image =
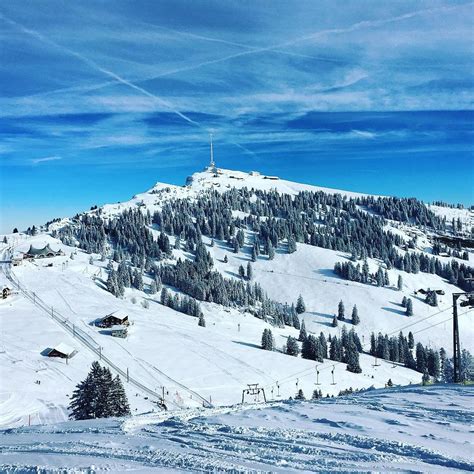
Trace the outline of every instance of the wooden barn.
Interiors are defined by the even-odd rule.
[[[48,351],[47,356],[50,357],[56,357],[68,359],[72,358],[77,352],[74,348],[71,347],[64,343],[61,343]]]
[[[129,321],[128,316],[125,312],[118,310],[98,320],[96,324],[98,327],[105,328],[110,328],[113,326],[129,326]]]

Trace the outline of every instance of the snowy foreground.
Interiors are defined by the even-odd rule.
[[[415,472],[473,471],[473,413],[474,391],[472,387],[446,385],[426,387],[417,386],[370,391],[362,394],[312,402],[273,402],[268,405],[212,409],[207,411],[187,410],[165,414],[144,415],[124,420],[119,419],[81,422],[70,422],[0,431],[0,472],[99,472],[107,470],[113,472],[173,472],[177,471],[202,472],[316,472],[406,471]]]

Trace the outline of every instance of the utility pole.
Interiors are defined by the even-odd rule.
[[[472,309],[474,306],[474,291],[469,292],[453,293],[452,298],[453,296],[453,354],[454,376],[454,383],[458,383],[461,382],[461,372],[460,368],[461,354],[459,332],[458,318],[457,303],[458,299],[463,296],[467,296],[469,300],[461,302],[460,306],[470,306]]]

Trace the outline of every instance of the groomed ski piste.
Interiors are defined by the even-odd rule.
[[[255,406],[209,409],[206,414],[190,410],[138,416],[126,420],[114,419],[62,423],[3,431],[0,435],[0,467],[3,472],[13,473],[126,472],[279,472],[473,472],[472,434],[474,393],[471,386],[444,385],[425,387],[417,386],[376,390],[355,395],[304,402],[292,401],[272,402],[266,406]]]
[[[187,428],[194,427],[205,437],[205,419],[229,412],[243,412],[226,415],[238,421],[252,416],[265,429],[260,414],[279,419],[281,413],[320,409],[319,403],[284,402],[301,388],[309,399],[315,387],[321,389],[323,395],[337,395],[342,389],[382,389],[390,378],[396,386],[420,384],[422,374],[399,365],[364,354],[360,355],[361,375],[348,372],[345,364],[325,360],[321,363],[283,354],[280,350],[289,335],[297,337],[299,332],[291,327],[279,328],[240,310],[211,303],[200,303],[206,320],[206,328],[198,327],[196,318],[175,311],[162,305],[158,294],[127,288],[124,298],[118,299],[105,290],[108,262],[53,238],[49,232],[72,221],[66,217],[35,236],[12,234],[7,236],[7,244],[1,244],[0,284],[13,288],[13,294],[0,302],[0,370],[2,381],[9,381],[0,385],[0,429],[20,428],[20,433],[48,432],[49,427],[23,428],[29,425],[56,424],[67,420],[69,399],[77,383],[85,377],[93,360],[100,360],[123,378],[133,415],[130,421],[96,421],[96,425],[70,422],[63,425],[80,439],[83,425],[101,428],[89,428],[105,439],[108,433],[123,433],[122,442],[133,432],[133,440],[144,439],[136,431],[166,418],[160,429],[175,430],[176,439],[193,446],[194,439],[183,436]],[[333,271],[335,262],[349,259],[349,254],[298,243],[296,253],[289,254],[278,250],[273,261],[261,256],[252,266],[254,278],[275,301],[294,303],[300,293],[304,298],[307,311],[300,316],[309,332],[339,335],[343,325],[350,331],[352,324],[345,322],[333,329],[331,322],[339,301],[343,300],[349,316],[353,305],[357,305],[361,321],[355,328],[366,350],[371,332],[395,335],[412,331],[416,341],[437,349],[443,346],[450,352],[452,343],[451,294],[460,289],[434,274],[421,273],[413,274],[390,269],[388,273],[393,287],[379,287],[342,280]],[[183,198],[194,199],[202,191],[213,189],[224,192],[234,186],[270,190],[293,195],[303,190],[356,195],[237,171],[220,170],[219,175],[206,171],[194,175],[186,187],[158,183],[148,192],[134,196],[130,201],[102,206],[102,218],[112,218],[126,209],[158,210],[168,200]],[[203,238],[216,267],[225,277],[238,278],[238,267],[249,262],[252,236],[247,233],[245,246],[235,255],[226,243]],[[183,454],[182,466],[160,459],[159,451],[145,448],[144,461],[130,461],[134,467],[141,464],[165,469],[213,470],[213,464],[205,468],[205,453],[191,455],[192,462]],[[114,338],[94,325],[95,320],[117,310],[129,315],[131,324],[127,339]],[[8,262],[12,253],[25,252],[32,245],[37,248],[47,245],[65,255],[46,259],[37,259],[13,268]],[[466,388],[398,389],[381,393],[387,398],[397,393],[407,394],[407,405],[421,393],[459,395],[459,406],[469,400]],[[420,229],[391,221],[387,227],[407,240],[417,232],[418,251],[430,253],[429,237]],[[473,310],[463,309],[459,319],[462,348],[474,351]],[[240,406],[243,388],[255,383],[264,389],[271,408],[251,410],[262,399],[246,398],[250,406]],[[292,469],[315,470],[308,464],[283,465],[283,457],[277,462],[261,459],[254,469],[287,471]],[[473,211],[430,206],[435,213],[461,219],[464,225],[473,226]],[[45,357],[45,352],[62,342],[78,351],[70,361]],[[436,288],[444,291],[436,307],[431,307],[413,293],[420,288]],[[271,328],[278,351],[264,351],[259,347],[264,328]],[[95,454],[83,447],[82,466],[96,465],[107,454]],[[345,400],[360,400],[355,396],[322,402],[328,411],[345,405]],[[414,315],[408,318],[400,304],[404,295],[413,299]],[[317,416],[308,414],[306,426],[302,418],[294,418],[296,430],[313,430],[310,421]],[[306,441],[302,435],[301,443],[287,440],[294,450],[304,452]],[[163,394],[169,411],[164,415],[156,403]],[[74,467],[74,456],[61,456],[65,466]],[[191,257],[182,250],[173,250],[173,259]],[[365,393],[362,399],[371,404],[378,391]],[[281,428],[293,430],[290,418],[282,418]],[[123,449],[122,463],[129,459],[131,446]],[[375,271],[380,263],[369,258],[370,272]],[[399,274],[403,275],[403,288],[398,292],[396,282]],[[236,427],[229,431],[233,443],[237,443]],[[466,468],[463,464],[447,466],[444,461],[435,466]],[[33,466],[36,454],[32,451],[27,464]],[[315,465],[327,455],[313,455]],[[17,431],[2,431],[5,440]],[[316,364],[319,371],[319,383],[316,387]],[[416,442],[423,446],[424,439],[420,434]],[[364,415],[358,416],[353,406],[353,416],[365,420]],[[256,424],[251,436],[259,437]],[[68,442],[72,450],[75,443],[72,437]],[[228,469],[224,463],[215,470]],[[341,434],[346,428],[355,429],[341,424]],[[145,277],[145,288],[151,282]]]

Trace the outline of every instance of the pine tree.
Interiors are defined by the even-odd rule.
[[[157,286],[155,281],[153,280],[150,284],[149,292],[152,296],[153,295],[157,293]]]
[[[347,365],[347,370],[354,373],[361,373],[362,369],[360,368],[359,359],[359,354],[355,345],[352,341],[347,345],[345,352],[346,352],[345,358]]]
[[[376,340],[375,335],[372,331],[370,339],[370,355],[374,356],[374,358],[377,354],[376,347]]]
[[[107,367],[102,367],[96,360],[92,365],[90,371],[85,380],[79,383],[73,393],[69,407],[71,411],[70,418],[77,420],[81,420],[114,416],[124,416],[130,414],[127,398],[124,390],[119,378],[113,379],[110,371]]]
[[[424,346],[420,343],[417,343],[416,348],[416,370],[419,372],[424,373],[425,369],[427,369],[427,363],[425,350]]]
[[[358,310],[356,305],[354,305],[352,312],[352,324],[354,325],[358,325],[360,321],[358,313]]]
[[[289,335],[287,340],[286,347],[286,354],[294,356],[297,356],[299,353],[299,347],[295,338]]]
[[[413,314],[413,307],[412,300],[409,298],[408,297],[406,308],[406,315],[408,316],[412,316]]]
[[[345,310],[344,305],[342,300],[341,300],[338,305],[338,314],[337,319],[341,321],[344,321],[345,317],[344,316]]]
[[[262,338],[261,345],[262,349],[272,351],[274,350],[274,340],[273,335],[270,329],[264,329],[262,336]]]
[[[112,416],[122,417],[123,416],[129,416],[131,413],[127,397],[123,385],[119,376],[117,375],[113,380],[111,390],[110,399],[110,407]]]
[[[401,303],[402,307],[406,308],[407,307],[407,303],[408,299],[407,300],[406,296],[404,296]]]
[[[430,376],[426,367],[423,372],[422,381],[422,385],[428,385],[430,382]]]
[[[414,337],[411,331],[410,331],[408,335],[408,347],[409,349],[413,349],[415,347],[414,338]]]
[[[401,275],[398,276],[397,287],[399,291],[401,291],[403,287],[403,279]]]
[[[337,315],[334,315],[332,323],[332,327],[334,327],[334,328],[338,326],[338,320],[336,316]]]
[[[245,270],[243,266],[241,265],[240,264],[238,271],[239,275],[241,278],[245,278]]]
[[[273,260],[275,256],[275,251],[273,246],[270,242],[268,249],[268,260]]]
[[[302,388],[301,390],[300,388],[295,396],[295,400],[303,400],[307,399],[305,397]]]
[[[223,263],[228,263],[228,259],[227,255],[225,255],[223,261]]]
[[[307,335],[306,328],[305,329],[305,324],[304,319],[301,324],[300,331],[298,339],[298,341],[302,342],[306,339]]]
[[[249,281],[252,280],[253,276],[252,266],[249,261],[247,264],[247,278]]]
[[[299,314],[301,314],[305,312],[306,310],[305,304],[303,298],[301,294],[300,294],[297,300],[296,308],[296,312]]]
[[[200,314],[198,322],[198,326],[202,327],[206,327],[205,319],[204,318],[203,314]]]

